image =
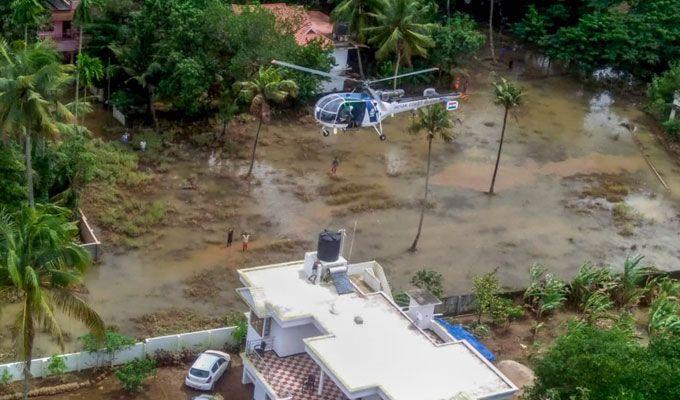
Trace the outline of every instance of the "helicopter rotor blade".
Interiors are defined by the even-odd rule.
[[[370,85],[375,83],[390,80],[397,79],[403,77],[409,76],[426,73],[436,71],[440,68],[432,67],[434,68],[430,68],[422,70],[412,72],[389,77],[383,78],[380,79],[367,81],[366,83]]]
[[[276,60],[272,60],[271,63],[277,65],[313,74],[331,79],[338,79],[346,81],[358,82],[362,82],[362,81],[347,77],[336,75],[321,71],[309,68],[304,67],[289,63],[281,61]]]

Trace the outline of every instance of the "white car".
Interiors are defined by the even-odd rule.
[[[200,390],[213,390],[215,384],[227,370],[230,362],[230,358],[229,354],[220,351],[212,350],[208,350],[200,354],[189,370],[188,374],[185,380],[185,384],[192,388]]]

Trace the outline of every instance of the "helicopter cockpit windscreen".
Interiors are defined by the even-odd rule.
[[[336,119],[339,111],[341,107],[344,102],[343,98],[339,96],[329,96],[319,101],[316,111],[316,118],[322,122],[331,124],[336,123]]]

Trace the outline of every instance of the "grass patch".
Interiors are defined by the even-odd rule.
[[[606,179],[600,182],[599,182],[594,185],[587,188],[582,192],[582,197],[603,198],[612,203],[619,203],[623,201],[626,196],[630,193],[630,189],[628,185],[610,179]]]
[[[145,202],[135,199],[125,198],[121,198],[119,203],[114,206],[110,206],[103,211],[99,219],[102,225],[106,228],[114,232],[130,237],[138,237],[145,233],[149,232],[151,228],[162,220],[166,213],[166,205],[164,201]]]

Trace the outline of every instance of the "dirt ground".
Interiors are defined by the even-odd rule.
[[[383,121],[388,140],[382,143],[370,129],[322,137],[312,118],[283,114],[263,129],[253,179],[243,181],[254,123],[234,122],[228,134],[229,144],[215,148],[195,143],[163,149],[163,154],[143,153],[143,169],[153,177],[142,190],[129,190],[127,197],[141,201],[163,202],[167,210],[161,222],[134,240],[134,248],[106,248],[103,261],[89,271],[84,282],[89,291],[88,300],[107,322],[129,335],[141,337],[154,331],[153,321],[164,320],[158,331],[193,329],[245,308],[235,293],[239,284],[235,269],[303,258],[304,251],[314,250],[318,232],[325,227],[349,229],[352,261],[377,260],[385,269],[395,293],[408,288],[411,275],[420,268],[430,268],[443,274],[445,295],[468,293],[472,277],[496,268],[505,287],[518,288],[526,283],[530,264],[540,262],[562,277],[569,278],[585,260],[620,268],[627,254],[642,253],[647,264],[666,270],[680,269],[680,168],[657,141],[640,106],[602,90],[591,90],[565,76],[536,77],[522,74],[532,61],[528,59],[506,75],[517,80],[526,92],[522,105],[509,118],[495,196],[487,195],[502,123],[502,110],[493,104],[490,84],[494,76],[485,65],[470,65],[469,99],[451,116],[455,121],[453,142],[434,142],[429,203],[418,253],[406,252],[415,235],[424,183],[426,136],[409,134],[410,115],[400,115]],[[97,134],[113,140],[121,129],[111,129],[97,115],[88,122]],[[56,347],[41,334],[37,341],[37,354],[51,354]],[[251,232],[251,250],[241,253],[239,239],[241,232]],[[206,137],[218,127],[191,126],[197,137]],[[235,227],[236,245],[226,248],[226,230]],[[82,328],[65,319],[71,339],[82,333]],[[647,163],[653,164],[671,188],[666,191]],[[337,175],[328,171],[334,157],[341,159]],[[11,312],[0,315],[0,322],[8,324]],[[79,348],[77,340],[70,340],[66,350]],[[110,232],[99,230],[105,241]],[[625,126],[636,125],[634,134]]]
[[[122,390],[119,382],[115,376],[111,375],[92,387],[60,395],[39,397],[43,399],[66,400],[144,400],[188,400],[202,393],[189,388],[184,385],[184,380],[189,366],[167,367],[159,368],[155,376],[147,379],[139,392],[131,394]],[[214,392],[222,395],[225,400],[251,400],[253,395],[252,385],[243,385],[241,382],[243,366],[239,358],[235,358],[234,363],[218,382]]]

